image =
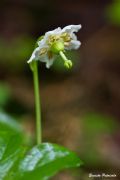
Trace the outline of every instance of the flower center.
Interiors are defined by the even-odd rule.
[[[59,35],[50,35],[48,39],[47,44],[51,46],[52,44],[58,41],[64,42],[65,47],[66,46],[69,46],[70,42],[72,39],[69,33],[63,32],[65,33],[63,33]]]
[[[47,45],[51,45],[55,42],[59,40],[60,40],[60,35],[50,35],[47,43],[49,44]]]
[[[72,39],[69,33],[64,32],[64,33],[61,34],[61,38],[62,38],[64,42],[70,42]]]

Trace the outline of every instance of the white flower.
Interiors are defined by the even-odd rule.
[[[67,26],[62,29],[59,27],[56,29],[55,30],[46,32],[42,39],[37,42],[38,46],[33,52],[32,55],[28,61],[28,63],[30,63],[35,60],[40,60],[38,61],[44,62],[46,63],[46,67],[49,68],[53,63],[57,55],[59,54],[65,62],[65,66],[66,65],[68,61],[68,67],[72,65],[68,59],[63,55],[63,51],[66,50],[78,49],[79,48],[81,44],[80,41],[77,40],[77,35],[76,37],[75,32],[77,32],[80,30],[81,26],[82,25],[71,25]]]

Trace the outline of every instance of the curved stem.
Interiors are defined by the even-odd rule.
[[[42,134],[41,119],[41,108],[40,101],[39,86],[38,71],[38,66],[37,61],[34,61],[33,65],[32,66],[33,75],[34,87],[35,99],[35,103],[36,119],[36,132],[37,144],[40,144],[42,141]]]

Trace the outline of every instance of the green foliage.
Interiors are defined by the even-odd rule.
[[[22,136],[23,132],[22,128],[18,122],[13,119],[13,118],[2,112],[0,112],[0,131],[6,131],[10,133],[15,133],[21,136]]]
[[[108,6],[106,10],[106,14],[108,18],[112,24],[120,25],[120,0],[114,0],[114,2]]]
[[[72,152],[68,151],[67,149],[57,145],[49,143],[43,143],[40,145],[36,146],[32,148],[21,162],[18,168],[18,174],[16,177],[16,179],[24,180],[28,179],[33,180],[36,178],[37,179],[42,179],[40,180],[48,179],[52,176],[54,175],[61,170],[65,168],[76,167],[81,165],[82,164],[78,157]]]
[[[56,174],[58,172],[66,168],[77,167],[81,165],[82,163],[75,153],[72,152],[63,147],[59,146],[55,144],[47,143],[43,143],[39,145],[33,147],[32,149],[23,145],[25,142],[25,136],[23,136],[23,132],[22,128],[14,119],[2,112],[0,112],[0,180],[25,180],[27,179],[32,180],[36,179],[37,180],[45,180]]]
[[[10,133],[0,132],[0,180],[6,179],[7,176],[8,178],[10,173],[11,175],[11,170],[14,166],[20,156],[21,152],[21,148],[20,147],[21,143],[21,139],[20,136],[16,136],[16,134],[14,135]]]
[[[0,132],[0,180],[25,180],[27,179],[32,180],[36,179],[37,180],[44,180],[48,179],[59,171],[66,168],[77,167],[81,165],[82,163],[79,158],[73,152],[69,151],[65,148],[54,144],[48,143],[43,143],[34,147],[27,152],[25,146],[24,148],[21,146],[22,142],[20,137],[10,133]]]

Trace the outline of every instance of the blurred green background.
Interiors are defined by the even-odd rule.
[[[43,135],[44,141],[49,141],[63,145],[77,152],[84,163],[84,167],[77,172],[72,173],[68,172],[63,172],[52,179],[57,180],[85,180],[89,179],[89,173],[96,173],[105,172],[109,174],[117,174],[117,179],[119,179],[120,161],[120,134],[119,130],[120,122],[120,38],[120,0],[100,0],[96,1],[90,0],[69,0],[64,1],[42,0],[1,0],[0,3],[0,112],[13,117],[22,125],[28,136],[32,140],[26,140],[33,145],[35,136],[34,97],[32,75],[27,62],[33,50],[36,39],[47,31],[52,30],[57,27],[63,27],[70,24],[82,24],[82,28],[78,33],[78,38],[82,43],[81,48],[77,51],[68,52],[68,57],[73,60],[74,68],[69,71],[65,69],[60,58],[57,59],[51,69],[46,69],[44,63],[39,64],[39,74],[41,94],[43,129]],[[0,115],[1,120],[4,116]]]

